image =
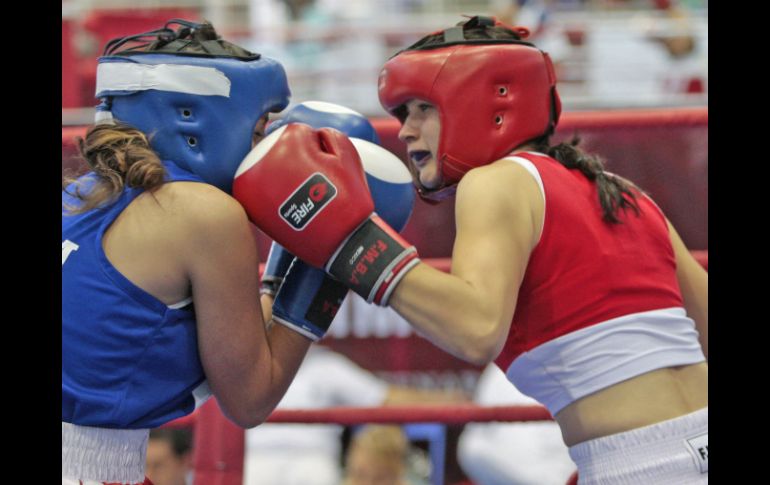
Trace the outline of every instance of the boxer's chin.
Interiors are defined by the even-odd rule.
[[[438,188],[441,184],[441,176],[437,168],[437,164],[431,163],[419,170],[419,178],[421,185],[425,188],[430,190]]]

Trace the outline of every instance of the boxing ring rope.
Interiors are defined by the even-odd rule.
[[[518,422],[549,421],[554,419],[545,407],[537,405],[525,406],[521,405],[511,406],[479,406],[471,404],[443,405],[404,405],[381,407],[359,407],[341,406],[322,409],[276,409],[267,419],[267,423],[323,423],[350,426],[368,423],[383,424],[394,424],[436,422],[448,425],[460,425],[472,422]],[[173,421],[163,426],[168,428],[196,427],[199,411]]]
[[[691,108],[674,108],[590,111],[564,112],[560,117],[556,133],[566,133],[581,129],[589,128],[593,130],[600,129],[630,129],[648,127],[663,127],[672,126],[681,127],[708,126],[708,107],[693,107]],[[394,118],[374,118],[370,120],[381,138],[395,137],[400,127],[400,123]]]
[[[708,126],[708,108],[704,107],[684,108],[637,109],[629,110],[593,111],[566,112],[561,115],[556,133],[570,132],[578,129],[589,128],[593,129],[604,128],[608,129],[671,126]],[[374,117],[369,119],[381,138],[394,138],[400,127],[399,123],[395,118],[385,117]],[[62,148],[75,149],[74,138],[78,136],[84,136],[87,126],[62,126]]]
[[[382,407],[334,407],[323,409],[276,409],[267,419],[267,423],[323,423],[347,426],[371,423],[386,424],[425,423],[440,423],[446,425],[460,425],[472,422],[525,422],[554,420],[544,406],[479,406],[471,404],[451,405],[405,405]],[[242,485],[245,448],[245,431],[231,422],[224,416],[215,399],[211,400],[189,415],[170,422],[162,427],[169,428],[191,427],[194,436],[193,453],[194,485]],[[576,483],[574,475],[567,483]]]
[[[708,107],[694,107],[692,108],[665,108],[601,111],[579,111],[562,113],[555,134],[566,134],[585,129],[597,130],[622,129],[637,129],[655,127],[683,127],[708,126]],[[386,148],[397,150],[404,147],[396,138],[400,127],[398,120],[388,117],[374,117],[369,118]],[[76,152],[75,138],[85,136],[87,126],[62,126],[61,134],[62,154],[72,154]]]
[[[269,417],[268,422],[275,423],[333,423],[347,426],[365,423],[390,424],[433,422],[438,422],[449,425],[458,425],[470,422],[523,422],[552,420],[550,413],[543,406],[496,406],[486,407],[471,405],[445,405],[439,406],[418,405],[414,406],[366,407],[339,407],[314,410],[277,410]]]

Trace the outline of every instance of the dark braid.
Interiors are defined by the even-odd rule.
[[[610,223],[621,223],[618,213],[621,208],[624,212],[630,208],[638,217],[640,210],[636,198],[638,193],[643,192],[631,182],[619,176],[605,171],[603,162],[598,156],[590,155],[577,148],[580,138],[576,135],[568,142],[550,146],[548,136],[541,137],[533,141],[534,150],[544,153],[555,159],[567,168],[580,170],[588,179],[597,185],[599,201],[603,212],[603,220]]]

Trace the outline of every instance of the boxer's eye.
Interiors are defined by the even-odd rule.
[[[406,119],[408,115],[408,109],[406,105],[401,105],[392,111],[392,114],[403,124]]]

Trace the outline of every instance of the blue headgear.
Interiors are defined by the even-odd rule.
[[[267,112],[279,112],[288,105],[290,93],[284,68],[278,62],[235,46],[244,55],[235,55],[220,46],[227,41],[204,39],[198,42],[199,50],[174,53],[180,45],[196,44],[197,39],[190,40],[190,35],[206,25],[174,20],[169,22],[186,26],[175,33],[167,28],[110,42],[98,62],[96,96],[103,101],[97,109],[97,123],[113,118],[131,125],[149,135],[151,145],[160,157],[198,175],[206,182],[230,192],[235,171],[250,150],[253,131],[256,124]],[[150,50],[126,50],[113,54],[114,49],[127,42],[154,35],[158,38]]]

